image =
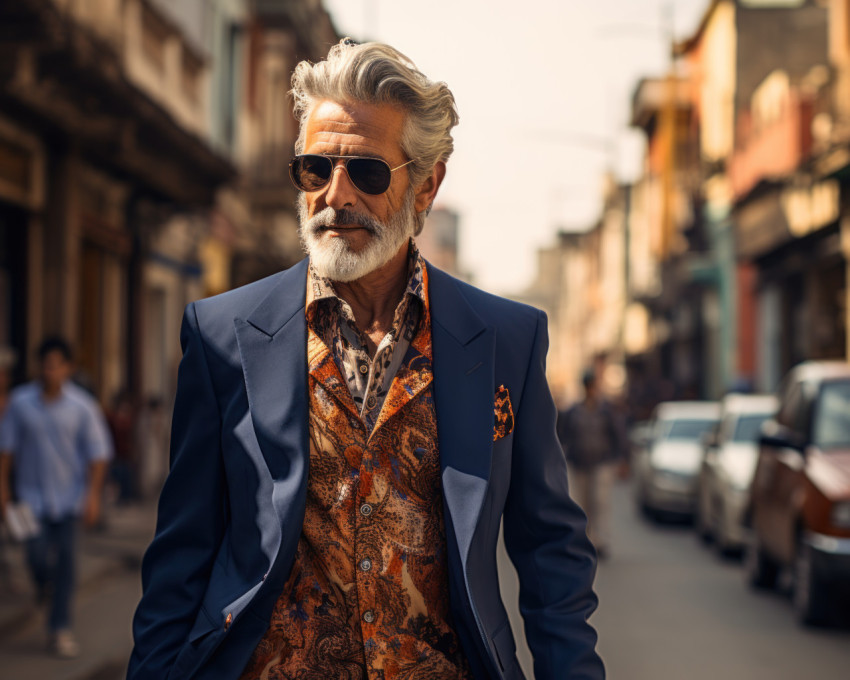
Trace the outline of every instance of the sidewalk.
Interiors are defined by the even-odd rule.
[[[110,507],[105,528],[91,531],[80,529],[77,565],[77,587],[74,614],[74,627],[82,652],[78,659],[65,660],[52,657],[45,652],[45,611],[35,605],[34,593],[28,578],[22,546],[5,544],[3,558],[8,571],[0,571],[0,677],[10,680],[116,680],[123,677],[131,647],[131,616],[141,592],[139,570],[143,553],[153,535],[155,512],[153,504]]]

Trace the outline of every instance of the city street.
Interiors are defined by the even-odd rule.
[[[142,555],[153,534],[154,512],[153,505],[112,507],[107,525],[102,531],[81,533],[77,570],[78,589],[74,611],[75,631],[81,650],[80,658],[70,660],[58,659],[45,653],[45,612],[35,605],[24,567],[22,551],[18,546],[9,546],[8,565],[12,570],[10,583],[4,583],[6,590],[0,598],[0,679],[5,680],[123,680],[132,644],[131,619],[141,593],[139,570]]]
[[[592,620],[600,635],[599,647],[611,680],[800,680],[804,678],[847,679],[850,666],[850,630],[806,630],[797,625],[787,598],[775,593],[755,593],[745,585],[741,563],[735,560],[722,560],[700,543],[689,525],[653,524],[637,516],[627,483],[616,489],[613,553],[610,560],[600,565],[596,586],[601,605]],[[519,659],[530,678],[531,663],[521,644]],[[515,581],[507,577],[504,583],[513,589]],[[503,584],[503,596],[510,597]]]
[[[690,527],[676,524],[652,524],[635,515],[628,485],[620,485],[615,496],[615,540],[612,558],[600,566],[597,578],[600,607],[592,621],[600,633],[600,646],[611,680],[713,680],[720,677],[730,680],[796,680],[813,676],[826,680],[846,678],[850,659],[850,630],[804,630],[795,623],[788,600],[779,594],[756,594],[744,585],[741,565],[735,560],[721,560],[699,543]],[[18,614],[18,623],[7,615],[0,636],[0,676],[5,680],[121,680],[131,645],[130,620],[140,592],[138,560],[149,537],[152,508],[141,508],[117,514],[107,534],[86,536],[80,571],[81,586],[76,609],[77,631],[84,654],[73,662],[53,659],[43,653],[42,615],[31,608]],[[516,598],[516,581],[502,552],[503,593],[507,601]],[[518,656],[530,679],[531,662],[526,646],[520,641]],[[522,631],[520,622],[513,621],[515,631]]]

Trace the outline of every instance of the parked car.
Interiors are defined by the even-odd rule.
[[[650,419],[645,421],[639,421],[631,425],[628,431],[629,455],[629,462],[632,464],[639,460],[642,454],[650,444],[652,440],[652,428],[653,424]]]
[[[778,402],[775,396],[731,394],[722,399],[720,420],[715,430],[707,434],[704,440],[703,456],[698,483],[698,500],[695,520],[698,533],[705,539],[713,539],[718,550],[724,554],[741,549],[745,544],[747,535],[743,520],[758,457],[758,441],[761,425],[776,414]]]
[[[696,506],[697,490],[697,478],[702,457],[701,438],[717,424],[720,410],[719,404],[715,402],[683,401],[679,402],[665,402],[658,405],[652,419],[651,437],[646,447],[642,448],[635,463],[635,477],[636,500],[642,511],[653,516],[663,513],[692,518]]]
[[[794,607],[801,623],[827,623],[850,604],[850,364],[839,362],[808,362],[795,367],[785,379],[779,394],[780,405],[776,419],[763,424],[758,460],[747,512],[747,523],[752,529],[746,552],[745,563],[749,582],[756,587],[774,587],[783,570],[792,575]]]

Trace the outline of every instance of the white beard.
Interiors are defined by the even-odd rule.
[[[415,195],[411,188],[405,196],[403,206],[384,223],[372,217],[350,210],[337,211],[329,206],[309,219],[307,212],[306,198],[303,192],[299,194],[297,201],[299,221],[299,236],[317,274],[332,281],[349,282],[359,279],[386,264],[416,232],[417,222],[414,205]],[[345,238],[327,237],[321,227],[329,227],[335,224],[356,224],[365,228],[371,235],[365,246],[358,251],[352,250]]]

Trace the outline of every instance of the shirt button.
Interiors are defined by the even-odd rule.
[[[367,504],[363,504],[360,508],[360,512],[362,516],[367,517],[371,515],[372,511],[373,510],[371,505]]]
[[[376,404],[377,400],[374,396],[370,396],[367,400],[367,406],[370,410],[374,408]]]
[[[364,364],[360,364],[359,369],[360,373],[365,375],[368,371],[368,366]]]
[[[362,571],[367,572],[372,568],[372,563],[370,559],[366,558],[360,562],[360,567]]]
[[[376,618],[375,613],[371,610],[367,610],[363,615],[363,621],[370,624],[374,622]]]

